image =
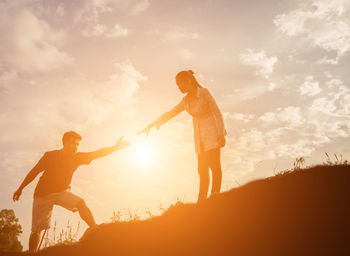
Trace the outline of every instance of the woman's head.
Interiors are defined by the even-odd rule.
[[[183,71],[179,72],[176,76],[176,82],[180,91],[183,93],[187,93],[193,91],[195,91],[196,88],[201,88],[200,84],[198,82],[194,76],[194,72],[191,70],[187,70],[189,71]]]

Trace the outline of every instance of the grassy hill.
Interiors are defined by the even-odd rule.
[[[137,221],[129,223],[120,223],[106,224],[85,236],[81,242],[70,246],[58,246],[45,249],[38,254],[41,255],[190,255],[350,255],[350,166],[344,165],[336,166],[319,166],[280,174],[270,178],[255,181],[248,184],[216,196],[201,204],[179,204],[170,208],[161,216],[144,221]]]

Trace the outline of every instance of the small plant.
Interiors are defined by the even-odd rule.
[[[112,216],[109,220],[109,222],[113,223],[120,222],[129,222],[136,221],[141,219],[141,217],[138,213],[134,213],[129,209],[121,209],[117,211],[113,211],[113,215]]]
[[[153,217],[161,215],[170,208],[173,207],[181,205],[183,201],[178,198],[177,198],[174,203],[173,203],[168,207],[164,207],[162,203],[160,202],[159,201],[159,206],[157,207],[153,210],[147,209],[143,214],[139,214],[137,211],[133,212],[129,209],[120,209],[117,211],[113,211],[112,217],[110,217],[109,222],[110,223],[125,222],[131,222],[136,221],[153,218]]]
[[[48,230],[44,238],[43,245],[42,247],[44,248],[55,245],[60,245],[65,244],[65,245],[74,243],[78,241],[78,236],[80,228],[80,220],[78,223],[76,227],[75,228],[71,225],[69,220],[68,219],[66,226],[60,231],[58,231],[56,221],[50,233],[50,230]]]
[[[349,164],[348,160],[345,160],[344,161],[342,153],[338,158],[337,154],[334,153],[334,160],[332,160],[332,159],[328,153],[326,152],[325,151],[326,158],[326,162],[322,163],[325,165],[333,166],[334,165],[347,165]]]
[[[302,169],[303,166],[304,168],[305,162],[305,158],[301,156],[296,158],[293,164],[293,168],[284,170],[276,173],[275,171],[276,167],[275,166],[274,172],[275,176],[282,176],[291,173],[295,171],[298,171]]]
[[[293,168],[294,170],[301,169],[305,163],[305,158],[303,157],[297,157],[294,162],[293,164]]]
[[[118,212],[114,211],[113,210],[113,214],[111,218],[110,217],[110,221],[111,223],[120,222],[122,221],[122,215],[121,210],[116,211]]]

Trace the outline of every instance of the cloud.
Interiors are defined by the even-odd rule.
[[[320,93],[321,91],[321,89],[319,85],[319,82],[315,81],[314,80],[313,76],[308,76],[304,79],[306,80],[300,85],[299,90],[300,94],[303,95],[309,96],[311,97],[316,95]]]
[[[25,141],[28,134],[36,134],[40,133],[45,134],[48,130],[51,134],[56,135],[53,131],[60,133],[68,129],[74,129],[83,131],[92,125],[101,125],[111,114],[115,112],[115,118],[121,117],[123,111],[132,109],[132,98],[138,90],[141,82],[148,79],[133,67],[132,63],[116,63],[114,72],[100,81],[95,81],[80,75],[74,74],[58,81],[37,80],[32,82],[19,78],[14,74],[8,74],[7,81],[13,84],[10,89],[0,94],[0,107],[3,111],[0,117],[0,125],[6,136],[1,137],[0,141],[7,144],[13,141]]]
[[[339,60],[339,56],[337,56],[337,57],[333,59],[329,58],[326,56],[323,57],[316,62],[319,64],[327,64],[334,65],[338,64]]]
[[[267,78],[269,77],[269,76],[273,71],[274,66],[278,60],[276,56],[268,57],[265,52],[266,51],[255,51],[251,49],[247,48],[246,53],[242,53],[240,56],[242,63],[246,65],[251,66],[258,68],[257,72],[256,70],[256,75],[261,75]]]
[[[240,157],[242,161],[254,161],[256,164],[258,159],[263,160],[267,160],[279,157],[292,157],[307,156],[311,154],[316,150],[341,138],[348,138],[350,135],[350,90],[339,78],[333,78],[332,74],[327,74],[327,79],[324,83],[324,89],[318,93],[321,96],[317,98],[307,98],[307,105],[299,106],[290,106],[277,108],[273,111],[266,112],[256,119],[253,120],[240,130],[234,132],[238,141],[233,140],[230,146],[240,150],[235,150],[236,158]],[[313,90],[309,90],[309,86],[305,86],[305,95],[313,94]],[[306,77],[306,81],[312,83],[316,82],[310,77]],[[310,88],[314,88],[313,84]],[[244,151],[244,154],[239,153]]]
[[[332,60],[325,58],[320,59],[317,63],[338,64],[338,58],[347,54],[350,50],[350,2],[346,0],[314,0],[306,3],[300,4],[298,8],[290,12],[277,15],[274,20],[274,23],[281,32],[291,37],[298,37],[302,39],[306,38],[309,41],[316,47],[320,48],[328,52],[336,52],[337,58]]]
[[[179,49],[177,50],[177,54],[181,56],[183,58],[187,60],[191,59],[195,56],[194,55],[191,50],[184,48]]]
[[[301,114],[301,107],[290,106],[283,108],[279,108],[274,112],[267,112],[258,118],[261,120],[265,122],[271,122],[276,125],[278,122],[281,126],[284,122],[286,126],[286,124],[290,127],[297,127],[303,125],[305,121]]]
[[[350,111],[350,105],[349,101],[350,97],[350,89],[339,79],[335,78],[331,78],[331,79],[325,82],[325,83],[329,90],[325,96],[315,99],[312,103],[311,107],[311,111],[320,112],[328,116],[331,116],[341,118],[349,119]]]
[[[115,63],[114,66],[116,69],[116,73],[110,76],[106,83],[106,84],[110,89],[109,98],[114,99],[119,96],[127,100],[131,98],[135,94],[139,88],[139,82],[146,81],[148,78],[137,71],[131,63]],[[118,87],[118,90],[113,89]]]
[[[263,82],[260,83],[252,84],[246,87],[241,88],[239,89],[235,89],[233,94],[226,95],[226,98],[231,98],[233,97],[238,99],[236,100],[250,100],[258,97],[259,96],[260,96],[268,91],[270,91],[269,86],[270,88],[269,84],[267,87]]]
[[[150,4],[150,0],[124,0],[120,1],[110,0],[101,0],[97,1],[93,0],[87,0],[81,7],[80,5],[79,11],[75,14],[74,23],[77,24],[81,31],[82,35],[89,37],[96,36],[103,36],[111,38],[124,37],[128,36],[130,32],[130,29],[126,28],[119,24],[108,24],[108,22],[103,19],[103,15],[107,13],[112,13],[115,15],[123,16],[126,13],[130,15],[135,16],[140,14],[144,12],[149,8]]]
[[[103,36],[109,38],[113,38],[126,37],[129,35],[130,31],[129,29],[123,27],[119,24],[115,24],[112,28],[108,28],[104,25],[100,24],[93,24],[82,31],[82,34],[87,37],[92,37]]]
[[[225,112],[227,113],[223,113],[223,115],[225,120],[233,120],[242,121],[246,123],[248,123],[254,119],[255,117],[255,115],[253,114],[237,113],[233,113]]]
[[[199,38],[199,34],[197,33],[192,33],[176,31],[172,31],[174,32],[170,32],[166,33],[166,39],[170,40],[185,39],[197,39]]]
[[[0,48],[1,62],[6,66],[22,72],[43,72],[63,66],[72,62],[73,58],[66,53],[59,49],[59,47],[62,43],[64,38],[64,34],[58,31],[54,31],[49,25],[49,24],[35,16],[31,11],[22,8],[7,11],[0,7],[0,33],[7,36],[0,37],[0,43],[2,47]]]
[[[130,30],[121,26],[122,25],[116,24],[115,24],[111,30],[105,35],[108,37],[124,37],[128,36],[128,35],[130,32]]]
[[[136,2],[131,8],[130,13],[133,15],[138,15],[144,12],[148,9],[150,5],[150,1],[148,0],[138,0],[140,1],[136,1]]]

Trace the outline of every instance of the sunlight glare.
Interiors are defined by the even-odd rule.
[[[132,140],[132,145],[130,155],[130,157],[132,161],[136,166],[141,167],[150,167],[150,165],[155,162],[154,161],[156,156],[156,148],[153,142],[152,141],[147,139],[148,138],[138,139],[139,138]]]

